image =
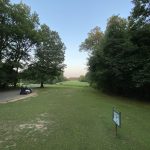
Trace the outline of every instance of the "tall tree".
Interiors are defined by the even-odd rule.
[[[39,80],[41,84],[41,87],[43,87],[44,81],[49,80],[47,79],[52,79],[56,76],[58,76],[62,73],[64,66],[63,61],[64,63],[64,56],[65,48],[64,43],[62,43],[61,39],[56,31],[54,31],[50,30],[48,26],[44,24],[45,25],[41,25],[41,29],[39,31],[40,39],[40,43],[37,47],[35,54],[36,61],[33,65],[35,69],[36,67],[36,76],[37,80]]]
[[[10,0],[0,0],[0,87],[5,87],[8,83],[12,82],[12,79],[10,75],[14,74],[14,72],[12,68],[10,68],[9,64],[6,64],[5,62],[7,55],[7,49],[10,44],[11,30],[12,20],[11,16],[12,6],[9,1]]]
[[[148,0],[132,0],[133,5],[134,3],[134,8],[132,9],[131,14],[129,17],[130,23],[130,28],[135,29],[136,29],[140,28],[146,24],[149,24],[150,22],[150,1]]]
[[[131,77],[128,75],[130,71],[131,73],[132,62],[130,56],[132,52],[132,48],[133,48],[132,44],[129,40],[128,36],[127,29],[128,22],[124,19],[118,16],[112,16],[108,21],[106,30],[103,37],[99,39],[100,41],[97,45],[95,49],[90,57],[88,62],[89,70],[89,74],[91,81],[91,82],[96,84],[96,86],[108,91],[123,93],[124,92],[131,86]]]
[[[101,88],[110,92],[123,94],[128,95],[132,94],[137,96],[141,96],[145,98],[150,96],[149,92],[150,86],[150,16],[150,5],[149,0],[133,0],[134,7],[132,10],[128,20],[122,18],[118,16],[113,16],[108,20],[107,27],[102,40],[98,43],[88,42],[91,41],[90,35],[82,44],[80,48],[87,51],[90,51],[90,56],[88,61],[89,71],[89,75],[90,79],[96,86]]]
[[[101,44],[102,39],[103,37],[103,33],[97,25],[96,27],[91,30],[88,34],[88,36],[85,40],[85,41],[81,43],[80,47],[80,51],[82,51],[83,50],[88,52],[91,53],[98,48],[99,44]]]
[[[11,6],[8,0],[0,0],[0,63],[1,65],[3,58],[6,56],[4,56],[6,52],[6,47],[8,46],[9,42],[10,31],[11,19],[10,13],[11,11]]]
[[[26,5],[22,3],[18,3],[20,4],[15,4],[12,6],[11,15],[12,20],[11,25],[11,29],[10,44],[8,45],[7,52],[6,63],[12,64],[11,65],[14,70],[16,70],[16,79],[14,83],[14,85],[16,85],[18,77],[18,72],[19,68],[23,68],[24,66],[30,58],[30,51],[34,48],[36,43],[37,43],[37,37],[36,39],[37,33],[38,21],[38,17],[36,13],[31,13],[31,12],[30,8]]]
[[[35,46],[37,42],[37,33],[39,21],[38,17],[36,13],[31,13],[31,12],[30,8],[26,5],[22,3],[16,4],[12,4],[7,0],[0,0],[0,85],[5,83],[5,81],[14,82],[14,85],[16,85],[18,78],[18,70],[24,67],[27,62],[29,61],[30,57],[30,52]],[[9,75],[5,68],[9,68]],[[10,76],[10,71],[12,71],[13,76]]]
[[[135,69],[133,74],[132,75],[132,76],[134,83],[135,88],[138,94],[141,94],[142,97],[150,97],[149,93],[150,83],[150,4],[149,0],[133,0],[134,7],[131,12],[131,14],[129,17],[129,28],[130,38],[132,42],[136,48],[134,52],[135,55],[134,56],[135,64],[134,62]]]
[[[88,64],[89,68],[88,73],[90,85],[91,83],[91,86],[94,81],[95,83],[96,75],[96,68],[94,68],[98,65],[96,65],[97,61],[97,57],[98,55],[101,56],[101,52],[103,51],[100,50],[103,42],[104,34],[98,26],[97,26],[91,30],[88,34],[88,37],[84,40],[85,41],[81,43],[79,51],[80,49],[80,51],[84,51],[88,52],[89,56]]]
[[[109,91],[124,94],[128,93],[128,89],[132,89],[131,74],[134,67],[132,64],[132,57],[133,46],[129,39],[129,36],[127,31],[128,23],[126,20],[118,16],[113,16],[108,20],[107,27],[105,33],[105,41],[103,47],[103,55],[104,59],[103,63],[105,64],[102,70],[101,76],[102,80],[101,84],[103,85],[104,89],[109,90]]]

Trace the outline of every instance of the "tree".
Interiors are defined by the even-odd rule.
[[[8,0],[0,0],[0,65],[2,68],[1,64],[4,57],[5,57],[6,49],[9,43],[10,30],[10,26],[11,18],[10,16],[11,6]]]
[[[100,29],[101,28],[97,27],[94,28],[88,33],[88,37],[86,38],[84,42],[81,43],[80,47],[80,51],[81,51],[85,50],[84,51],[88,52],[89,56],[90,56],[88,62],[89,69],[88,70],[88,83],[89,81],[91,85],[95,82],[96,76],[95,78],[96,74],[95,68],[96,64],[95,64],[96,59],[92,59],[98,56],[97,55],[99,52],[100,56],[102,51],[100,50],[103,42],[104,34]]]
[[[100,88],[106,91],[126,95],[131,95],[140,96],[143,98],[149,98],[150,96],[149,92],[150,86],[150,20],[149,15],[150,17],[150,5],[149,0],[133,0],[134,7],[131,12],[131,14],[127,20],[118,16],[113,16],[108,20],[106,30],[102,37],[98,36],[97,43],[92,41],[96,39],[92,37],[94,36],[89,35],[87,39],[81,44],[80,49],[83,50],[90,51],[90,56],[88,60],[88,67],[89,71],[88,73],[90,78],[90,82]]]
[[[88,63],[89,69],[89,74],[91,82],[91,84],[96,84],[97,87],[101,88],[106,91],[118,93],[123,93],[123,94],[128,92],[129,86],[131,89],[132,85],[130,74],[133,68],[130,67],[132,67],[132,63],[130,55],[132,55],[133,46],[128,37],[127,27],[128,23],[126,20],[118,16],[112,16],[108,21],[106,30],[104,34],[103,38],[99,39],[101,42],[97,44],[97,45],[89,59]]]
[[[103,39],[103,33],[100,29],[100,28],[96,26],[96,27],[91,30],[88,34],[88,38],[86,38],[84,42],[81,43],[80,47],[80,51],[82,51],[83,50],[88,52],[91,53],[95,50],[96,50],[99,45],[101,44],[101,40]]]
[[[79,77],[79,81],[82,82],[88,82],[86,75],[82,75]]]
[[[129,32],[131,41],[134,45],[136,48],[134,52],[134,56],[135,64],[134,62],[135,69],[132,75],[132,78],[134,82],[134,86],[136,90],[137,93],[141,95],[140,96],[148,98],[149,97],[150,97],[149,91],[150,85],[150,44],[150,5],[149,0],[133,0],[134,7],[131,12],[131,14],[129,17]]]
[[[48,26],[42,25],[39,31],[39,20],[38,16],[35,12],[31,13],[30,7],[22,3],[16,4],[12,4],[7,0],[0,0],[0,86],[7,85],[13,82],[15,87],[19,77],[19,70],[24,70],[26,76],[31,74],[41,81],[41,86],[43,86],[43,82],[48,78],[53,78],[58,75],[62,74],[64,66],[63,62],[64,60],[64,53],[65,47],[60,38],[57,32],[50,30]],[[31,54],[33,55],[33,50],[36,49],[35,59],[34,63],[30,62]],[[26,69],[29,64],[30,71]]]
[[[14,70],[13,69],[9,64],[5,63],[3,63],[3,67],[0,68],[0,81],[1,85],[0,83],[0,88],[4,88],[8,86],[9,84],[13,84],[15,82],[16,78],[16,73],[18,73]]]
[[[150,22],[150,4],[149,0],[132,0],[133,5],[134,3],[134,8],[132,9],[131,14],[129,17],[130,23],[129,21],[130,25],[130,28],[135,29],[137,29],[142,27],[146,24],[149,24]]]
[[[37,47],[35,54],[36,61],[35,62],[33,65],[35,69],[34,69],[36,73],[36,79],[40,81],[41,85],[42,88],[45,81],[49,79],[54,79],[54,77],[58,76],[62,73],[64,66],[63,62],[64,60],[64,55],[65,47],[60,38],[57,32],[55,31],[50,30],[48,26],[46,25],[41,25],[41,29],[39,31],[40,39],[40,43]]]
[[[5,58],[7,45],[9,44],[9,33],[10,35],[9,30],[10,24],[9,20],[11,19],[10,16],[10,12],[11,6],[8,0],[0,0],[0,87],[6,85],[7,78],[6,77],[7,75],[5,67],[4,69],[4,64],[3,59]]]
[[[106,30],[105,35],[105,42],[103,48],[104,64],[104,72],[101,73],[102,81],[101,85],[102,84],[106,90],[110,91],[115,93],[124,94],[126,95],[131,93],[130,92],[134,87],[132,79],[132,74],[135,68],[134,63],[134,53],[135,48],[131,42],[129,38],[128,29],[128,21],[118,16],[112,16],[108,21]]]
[[[24,66],[30,59],[30,51],[34,48],[37,43],[37,35],[38,17],[36,13],[33,13],[32,15],[30,8],[26,5],[22,3],[18,4],[14,4],[12,7],[11,16],[12,20],[11,27],[11,37],[10,43],[7,49],[7,53],[6,62],[10,64],[11,64],[12,68],[17,71],[16,78],[17,79],[18,79],[18,70],[24,68]],[[14,86],[16,85],[17,81],[17,80],[14,82]]]
[[[10,4],[8,0],[1,0],[0,3],[0,73],[3,74],[0,81],[0,85],[3,84],[3,81],[11,81],[5,77],[10,77],[10,74],[14,74],[11,78],[14,83],[15,87],[18,80],[18,70],[24,68],[27,62],[29,61],[30,57],[30,51],[34,48],[37,43],[37,31],[39,22],[38,21],[38,17],[36,13],[31,13],[31,12],[30,8],[26,5],[22,3],[16,4]],[[8,71],[4,68],[2,68],[7,66],[10,66],[6,68],[12,68],[8,70],[10,71],[11,69],[12,73],[9,72],[9,75],[7,75]]]

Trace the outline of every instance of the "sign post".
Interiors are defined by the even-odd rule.
[[[120,127],[121,127],[121,112],[118,112],[117,109],[116,111],[114,107],[113,109],[113,122],[115,123],[115,127],[116,135],[117,137],[117,128]]]

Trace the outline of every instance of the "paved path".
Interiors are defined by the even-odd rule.
[[[26,95],[20,95],[20,90],[13,90],[11,91],[6,91],[0,92],[0,103],[3,103],[11,101],[15,101],[17,98],[17,100],[25,98],[30,96],[34,96],[36,94],[34,93]]]

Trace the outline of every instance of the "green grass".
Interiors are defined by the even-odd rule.
[[[36,97],[29,98],[12,103],[4,104],[0,104],[0,149],[5,150],[150,150],[150,105],[134,101],[133,100],[119,97],[112,97],[99,92],[89,87],[87,83],[82,83],[73,81],[67,82],[47,87],[38,91],[38,96]],[[112,120],[112,108],[113,106],[117,107],[122,113],[122,127],[118,131],[118,137],[115,136],[115,129]]]

